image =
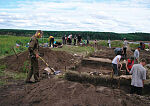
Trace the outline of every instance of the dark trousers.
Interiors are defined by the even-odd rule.
[[[108,48],[109,47],[109,43],[107,43]]]
[[[52,45],[54,49],[54,38],[51,38],[50,41],[49,45],[51,48],[51,44]]]
[[[118,71],[117,64],[112,64],[114,75],[118,75]]]
[[[136,93],[135,94],[141,95],[142,93],[142,87],[138,87],[134,86],[131,85],[131,89],[130,93],[132,94]]]
[[[123,53],[125,60],[126,58],[127,53],[126,55],[126,49],[128,48],[124,47],[123,46],[123,50],[124,54]]]
[[[74,39],[74,45],[76,45],[76,39]]]
[[[68,40],[69,45],[71,45],[72,41],[69,37]]]
[[[30,81],[30,80],[32,76],[33,74],[34,76],[35,81],[37,81],[39,80],[39,72],[38,63],[38,59],[34,58],[31,58],[31,68],[29,72],[28,73],[26,81]]]
[[[65,39],[63,39],[63,44],[65,44]]]

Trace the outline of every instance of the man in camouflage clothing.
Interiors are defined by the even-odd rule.
[[[35,82],[38,82],[39,80],[39,73],[38,64],[39,52],[38,54],[39,50],[39,46],[38,39],[36,38],[41,38],[43,34],[44,33],[40,30],[39,30],[35,33],[36,34],[32,36],[30,41],[29,44],[29,48],[28,48],[30,56],[31,64],[31,69],[28,73],[26,81],[26,83],[32,83],[32,81],[30,81],[30,80],[33,74],[34,76]]]

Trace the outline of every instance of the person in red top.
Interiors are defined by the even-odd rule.
[[[134,57],[132,56],[131,55],[130,59],[127,60],[126,65],[126,75],[131,75],[129,73],[131,69],[134,64]]]

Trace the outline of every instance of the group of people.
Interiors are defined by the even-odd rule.
[[[142,88],[144,85],[144,80],[146,80],[146,69],[143,67],[146,65],[146,61],[145,59],[141,59],[139,62],[139,53],[140,47],[139,47],[135,50],[134,55],[134,57],[132,57],[129,59],[127,59],[126,66],[126,73],[127,75],[132,74],[131,89],[131,93],[136,93],[140,95],[142,94]],[[29,48],[28,48],[30,56],[31,65],[31,69],[28,73],[26,80],[26,83],[32,83],[34,82],[30,81],[31,78],[33,74],[34,76],[35,82],[38,82],[39,80],[39,72],[38,65],[39,51],[39,47],[38,38],[41,38],[43,36],[43,32],[40,30],[38,30],[31,38],[30,42],[29,43]],[[119,74],[119,64],[121,69],[122,65],[120,62],[120,61],[122,57],[122,51],[118,51],[116,54],[116,55],[112,61],[113,73],[116,76],[120,75]],[[52,36],[49,37],[50,45],[51,47],[51,43],[54,47],[53,42],[54,44],[54,37]],[[126,56],[127,42],[124,42],[124,48],[123,46],[124,52],[125,58]],[[80,34],[77,39],[78,39],[78,42],[80,42],[82,38],[81,39]],[[73,38],[72,37],[72,35],[70,35],[69,39]],[[65,43],[65,42],[66,41],[62,42]],[[69,42],[70,44],[70,41]],[[95,42],[96,44],[96,41]]]
[[[134,52],[134,56],[131,56],[129,60],[128,58],[126,61],[126,75],[132,75],[131,85],[131,89],[130,93],[132,94],[135,93],[139,95],[143,94],[142,93],[142,89],[144,85],[144,80],[146,80],[146,69],[144,67],[146,64],[146,60],[144,59],[139,60],[139,54],[140,56],[139,50],[140,52],[141,47],[137,47],[137,48]],[[114,75],[117,76],[119,75],[119,70],[121,70],[122,65],[120,61],[123,56],[125,60],[127,57],[125,56],[127,56],[126,52],[127,48],[127,42],[126,40],[124,41],[123,52],[121,50],[117,52],[116,56],[115,57],[112,62],[113,72]]]
[[[81,35],[77,35],[79,36],[75,35],[74,36],[71,34],[67,36],[65,34],[62,38],[63,45],[64,44],[72,45],[72,38],[74,40],[73,44],[75,45],[79,44],[78,45],[81,43],[82,39]]]

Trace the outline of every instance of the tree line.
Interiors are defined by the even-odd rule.
[[[67,36],[71,34],[72,34],[74,38],[74,35],[81,35],[83,39],[85,39],[89,38],[91,40],[97,39],[98,40],[109,40],[107,39],[114,40],[123,40],[123,38],[126,38],[127,40],[142,41],[149,41],[150,39],[150,33],[144,33],[140,32],[132,33],[122,33],[106,32],[100,32],[84,31],[43,31],[44,33],[44,38],[47,38],[52,35],[53,36],[56,38],[60,38],[65,35]],[[37,30],[25,30],[9,29],[0,29],[0,35],[7,35],[20,36],[24,36],[28,37],[34,35],[36,31]]]

